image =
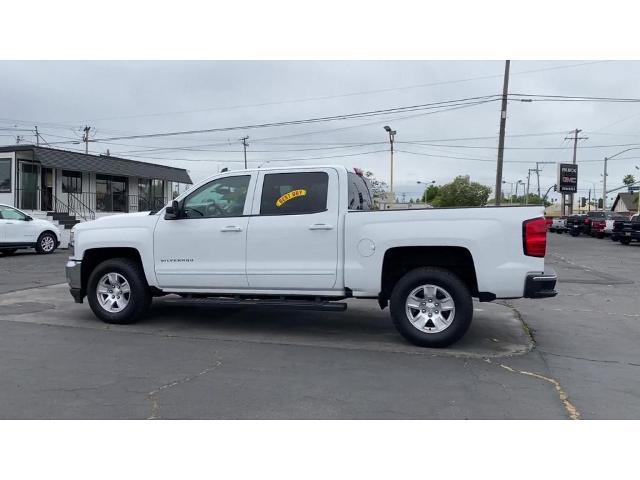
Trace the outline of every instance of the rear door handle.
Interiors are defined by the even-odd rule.
[[[242,230],[243,229],[238,226],[236,226],[230,225],[232,226],[227,226],[221,229],[220,231],[223,232],[241,232]]]
[[[310,230],[332,230],[333,228],[333,226],[328,224],[324,224],[318,223],[320,224],[314,224],[309,227]]]

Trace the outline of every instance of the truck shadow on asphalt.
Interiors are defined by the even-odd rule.
[[[454,345],[444,349],[427,349],[414,346],[402,338],[393,326],[388,309],[381,311],[375,301],[348,301],[349,309],[345,312],[301,311],[282,309],[278,310],[247,307],[218,307],[212,304],[191,304],[178,298],[166,297],[154,301],[147,315],[137,324],[137,328],[148,328],[172,336],[191,336],[230,341],[301,345],[334,348],[374,350],[415,354],[482,358],[506,356],[525,353],[531,350],[533,343],[519,317],[511,308],[496,304],[475,304],[474,321],[464,338]]]
[[[526,353],[533,348],[533,342],[517,312],[511,307],[495,303],[474,303],[474,319],[468,332],[459,342],[445,349],[429,349],[413,346],[397,333],[390,318],[388,309],[381,311],[375,300],[347,300],[348,310],[344,312],[308,311],[281,308],[277,310],[252,307],[222,307],[206,302],[192,302],[173,295],[154,299],[148,313],[136,323],[129,325],[105,324],[93,315],[87,303],[74,304],[69,297],[67,284],[59,284],[0,295],[0,321],[27,323],[57,327],[100,330],[106,334],[142,334],[168,338],[183,338],[235,342],[242,344],[258,343],[267,344],[346,349],[471,358],[501,357]]]

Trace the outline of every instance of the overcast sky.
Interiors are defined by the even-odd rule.
[[[24,135],[24,142],[34,142],[32,133],[6,129],[30,129],[37,124],[44,139],[59,148],[80,149],[84,146],[67,142],[81,139],[83,126],[90,125],[93,139],[140,134],[230,127],[360,112],[502,93],[503,61],[348,61],[328,62],[324,61],[74,62],[2,62],[0,68],[0,144],[15,144],[15,135]],[[424,111],[302,125],[142,139],[90,143],[90,152],[110,154],[187,168],[195,182],[221,168],[242,169],[242,136],[249,135],[249,166],[291,164],[339,164],[371,170],[381,179],[389,181],[388,137],[382,126],[389,125],[396,130],[395,192],[415,196],[422,192],[417,180],[445,183],[457,175],[468,174],[475,181],[494,186],[500,102],[491,102],[471,107],[425,115]],[[595,186],[601,195],[602,158],[630,147],[625,144],[640,144],[640,103],[550,102],[509,102],[504,177],[508,181],[526,180],[528,170],[537,162],[572,162],[572,142],[563,140],[573,128],[583,129],[578,156],[581,196]],[[510,93],[640,98],[640,61],[511,61]],[[609,163],[608,188],[617,187],[626,173],[639,174],[640,150],[621,155]],[[540,179],[542,191],[555,183],[556,165],[543,164]],[[440,145],[419,145],[416,140]],[[536,188],[533,176],[531,192]],[[155,150],[170,147],[177,150]]]

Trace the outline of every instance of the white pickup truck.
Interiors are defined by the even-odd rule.
[[[420,346],[443,347],[455,342],[468,330],[473,314],[472,297],[488,302],[497,298],[544,297],[555,296],[556,275],[545,270],[546,230],[542,207],[497,207],[394,210],[374,210],[369,181],[341,166],[274,168],[228,172],[205,179],[158,212],[115,215],[74,226],[66,270],[71,294],[80,304],[86,295],[93,312],[105,322],[123,324],[134,322],[147,309],[153,297],[169,294],[201,298],[220,303],[284,308],[344,310],[347,304],[338,302],[347,298],[376,299],[382,309],[389,305],[394,324],[406,339]]]

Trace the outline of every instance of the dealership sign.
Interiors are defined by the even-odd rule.
[[[564,164],[560,163],[562,164],[558,164],[558,170],[557,191],[561,193],[577,193],[578,170],[578,166],[575,164]]]

